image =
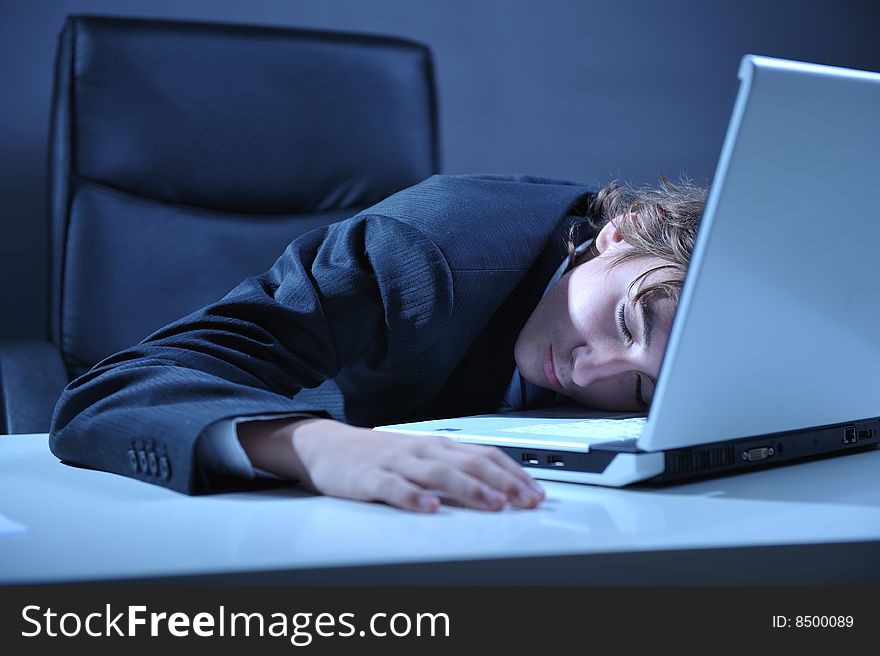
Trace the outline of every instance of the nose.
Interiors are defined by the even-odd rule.
[[[594,347],[584,345],[573,349],[571,356],[571,382],[579,388],[586,388],[601,380],[617,377],[626,372],[632,370],[632,365],[619,350],[598,345]]]

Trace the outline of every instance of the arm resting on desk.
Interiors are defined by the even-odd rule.
[[[302,387],[316,387],[359,360],[374,366],[391,366],[428,347],[442,329],[432,314],[447,312],[448,305],[437,302],[449,295],[450,274],[436,246],[420,232],[393,219],[362,214],[356,218],[313,231],[293,242],[269,271],[242,283],[222,300],[165,327],[140,344],[108,358],[69,385],[61,397],[53,419],[50,446],[54,454],[64,460],[149,481],[191,494],[221,490],[229,483],[205,470],[198,458],[197,444],[205,428],[220,420],[251,415],[277,415],[311,411],[321,415],[322,408],[304,408],[293,399]],[[430,330],[411,330],[421,323],[433,324]]]

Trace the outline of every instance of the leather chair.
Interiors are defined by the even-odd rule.
[[[241,280],[267,269],[293,238],[308,230],[343,218],[439,171],[436,103],[431,54],[425,46],[398,38],[250,26],[78,16],[69,18],[59,38],[50,141],[50,323],[47,340],[0,343],[0,431],[7,433],[47,432],[54,403],[66,383],[108,355],[137,342],[156,329],[225,294]]]

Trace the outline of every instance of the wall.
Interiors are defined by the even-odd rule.
[[[745,0],[724,2],[623,0],[421,0],[35,0],[1,0],[0,5],[0,276],[0,337],[42,336],[45,330],[47,269],[45,181],[47,136],[55,40],[67,13],[86,13],[224,21],[336,29],[398,35],[429,43],[435,54],[441,113],[443,167],[446,172],[526,172],[602,183],[616,177],[642,184],[682,173],[710,183],[737,88],[736,72],[740,58],[746,52],[880,71],[880,53],[874,32],[880,21],[880,3],[848,0],[804,1]]]

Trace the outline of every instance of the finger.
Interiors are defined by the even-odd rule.
[[[436,459],[447,462],[504,494],[511,503],[518,507],[529,508],[534,507],[539,504],[543,497],[542,493],[529,484],[527,479],[520,475],[515,464],[513,471],[499,463],[493,456],[492,451],[479,448],[470,449],[444,449],[436,455]],[[501,458],[510,459],[501,452]]]
[[[494,446],[490,446],[466,444],[458,444],[457,446],[464,448],[477,450],[485,453],[496,463],[510,472],[515,474],[518,478],[534,489],[544,498],[544,490],[532,476],[527,472],[523,468],[519,463],[500,449]]]
[[[418,485],[444,493],[468,507],[490,510],[500,510],[506,505],[506,497],[491,486],[448,462],[441,460],[410,456],[399,461],[395,466],[395,471]]]
[[[373,500],[380,501],[396,507],[417,512],[431,513],[436,511],[440,504],[440,498],[415,485],[399,474],[389,471],[376,469],[365,473],[361,479],[361,492],[357,497],[366,500]]]
[[[482,454],[496,464],[517,477],[517,479],[521,481],[536,491],[542,500],[546,494],[540,484],[514,460],[499,448],[492,446],[451,442],[442,446],[447,449],[459,453],[477,453]]]

